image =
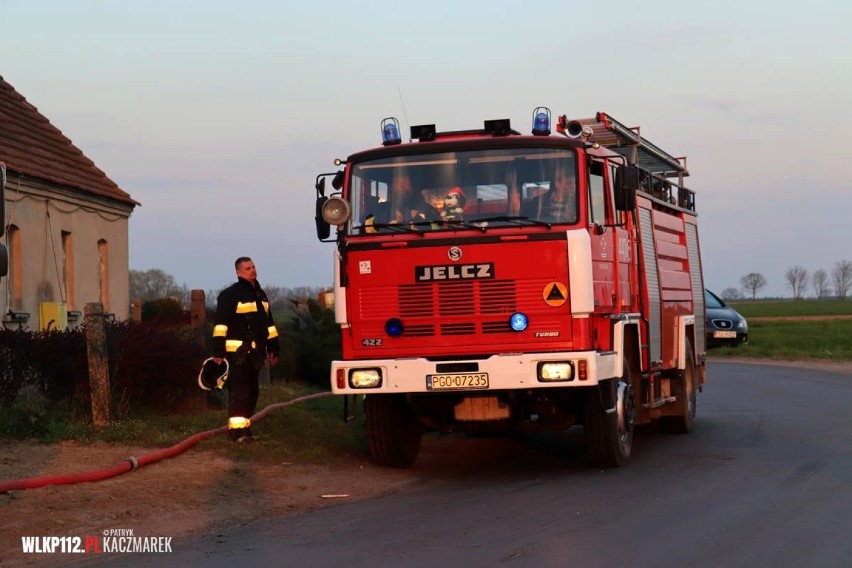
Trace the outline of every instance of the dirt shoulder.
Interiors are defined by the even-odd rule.
[[[852,319],[852,315],[810,315],[806,316],[800,315],[798,316],[753,316],[748,318],[748,321],[759,322],[800,321],[816,321],[839,320],[843,320]]]
[[[412,480],[402,471],[376,467],[365,459],[344,465],[326,466],[292,463],[260,464],[195,448],[177,456],[104,481],[71,485],[39,487],[0,495],[0,515],[3,529],[0,533],[0,567],[65,565],[85,560],[85,554],[23,554],[21,538],[25,536],[96,537],[111,529],[131,529],[134,536],[165,536],[174,538],[223,530],[258,519],[283,516],[348,501],[368,499],[394,491]],[[6,443],[0,458],[0,481],[40,476],[92,471],[119,465],[128,457],[149,454],[153,449],[102,444],[86,445],[67,443],[48,445],[29,442]]]
[[[363,500],[402,490],[418,482],[424,475],[434,476],[457,451],[470,452],[470,444],[456,447],[451,436],[425,441],[417,469],[397,470],[374,466],[365,456],[349,459],[344,463],[329,466],[281,462],[269,464],[257,463],[246,456],[227,457],[205,449],[203,443],[176,457],[152,464],[133,472],[95,483],[42,487],[0,495],[0,567],[69,565],[85,561],[86,555],[64,554],[23,554],[21,538],[27,536],[85,537],[102,535],[110,529],[130,529],[134,536],[163,536],[177,538],[199,534],[214,534],[257,519],[280,517],[350,501]],[[6,441],[0,456],[0,481],[98,470],[119,465],[126,457],[147,455],[155,449],[104,444],[82,445],[70,442],[49,445]],[[806,367],[852,374],[852,362],[787,361],[711,358],[710,365],[725,362]]]

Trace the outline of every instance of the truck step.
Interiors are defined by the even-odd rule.
[[[672,403],[676,402],[677,398],[673,396],[667,397],[660,398],[649,404],[643,404],[643,409],[652,409],[657,408],[666,404]]]

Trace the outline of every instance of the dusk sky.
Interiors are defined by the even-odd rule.
[[[485,119],[510,118],[515,129],[528,133],[533,108],[547,105],[555,114],[584,119],[602,111],[631,126],[639,125],[648,139],[675,156],[687,156],[687,186],[696,191],[706,286],[717,291],[738,286],[741,275],[760,271],[770,283],[762,295],[790,296],[783,273],[794,264],[830,272],[839,260],[852,260],[852,176],[847,171],[852,123],[852,3],[844,1],[777,2],[692,1],[531,2],[440,0],[419,3],[378,0],[327,1],[220,1],[0,0],[0,74],[133,198],[142,203],[130,217],[130,267],[139,270],[161,268],[191,288],[218,289],[234,280],[233,260],[242,254],[254,257],[264,286],[331,286],[333,245],[317,242],[314,227],[314,176],[334,170],[332,159],[380,144],[380,120],[395,115],[403,125],[436,123],[439,130],[478,128]]]

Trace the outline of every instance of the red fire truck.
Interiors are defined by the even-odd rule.
[[[520,134],[505,120],[486,120],[482,129],[439,133],[433,125],[412,126],[410,142],[402,143],[396,118],[382,120],[383,145],[334,161],[345,168],[317,176],[317,229],[320,240],[336,242],[334,307],[342,332],[342,360],[332,362],[331,383],[334,394],[363,396],[365,421],[372,458],[379,464],[405,468],[416,460],[424,432],[544,431],[582,426],[590,462],[597,467],[622,466],[630,457],[635,426],[658,420],[670,431],[689,432],[693,427],[697,392],[706,380],[703,282],[694,192],[683,186],[687,159],[674,157],[642,137],[638,127],[627,127],[601,111],[591,119],[571,120],[562,114],[553,126],[548,107],[534,109],[531,135]],[[325,179],[330,176],[332,189],[327,196]]]

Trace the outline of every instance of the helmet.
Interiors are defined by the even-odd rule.
[[[213,358],[208,358],[203,363],[198,376],[198,386],[204,390],[222,389],[228,377],[229,369],[229,365],[227,359],[222,359],[221,363],[217,364]]]

